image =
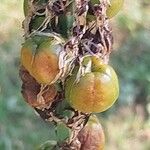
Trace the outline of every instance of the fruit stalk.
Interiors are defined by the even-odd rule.
[[[118,97],[119,89],[117,76],[113,68],[108,65],[109,57],[112,51],[113,38],[111,29],[109,26],[109,18],[116,14],[121,7],[115,7],[114,0],[110,1],[102,0],[58,0],[54,1],[48,0],[24,0],[24,9],[25,19],[23,23],[25,41],[22,46],[21,53],[21,60],[20,75],[22,82],[22,94],[25,100],[39,115],[42,119],[51,123],[55,126],[57,140],[48,143],[52,149],[73,150],[82,150],[87,149],[87,146],[99,150],[104,150],[104,135],[101,126],[96,117],[92,117],[95,119],[89,119],[92,113],[102,112],[111,107]],[[84,136],[86,137],[89,133],[96,141],[91,142],[85,141]],[[98,132],[97,137],[93,137],[95,132],[94,126]]]

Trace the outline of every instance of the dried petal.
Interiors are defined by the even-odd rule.
[[[47,107],[52,103],[54,99],[57,94],[57,91],[54,85],[47,86],[43,88],[41,88],[42,86],[36,82],[36,81],[29,73],[24,67],[21,67],[20,72],[20,76],[23,82],[22,87],[22,94],[26,102],[29,103],[30,106],[34,107],[38,107],[42,108]]]

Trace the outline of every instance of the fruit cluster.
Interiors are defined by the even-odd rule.
[[[77,134],[65,137],[58,141],[60,142],[68,138],[68,142],[61,144],[65,147],[66,143],[71,143],[78,136],[78,140],[83,144],[83,132],[85,136],[89,132],[93,137],[99,134],[94,131],[89,131],[93,126],[98,121],[92,121],[89,117],[91,113],[97,113],[105,111],[112,106],[117,99],[119,94],[119,87],[117,75],[112,67],[108,64],[109,56],[112,50],[113,39],[111,30],[109,26],[109,19],[116,15],[121,8],[124,0],[111,0],[110,2],[107,0],[74,0],[76,1],[68,0],[58,0],[54,1],[44,0],[24,0],[24,9],[25,19],[23,25],[25,32],[25,41],[22,45],[21,54],[21,64],[20,75],[23,83],[22,86],[22,93],[27,103],[37,111],[43,119],[57,123],[59,128],[60,122],[63,122],[63,126],[68,127],[73,130]],[[104,149],[102,148],[97,148],[101,146],[98,143],[95,149]],[[84,127],[86,129],[82,129],[84,125],[88,120],[88,124]],[[98,125],[97,130],[103,130]],[[86,140],[87,143],[91,141]],[[76,132],[76,128],[79,128]],[[87,149],[86,147],[81,149]]]

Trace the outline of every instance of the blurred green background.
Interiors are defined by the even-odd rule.
[[[150,4],[149,0],[133,0],[135,1],[125,0],[124,8],[116,17],[111,20],[114,36],[114,51],[111,56],[110,62],[118,74],[120,81],[121,88],[120,89],[120,95],[119,99],[113,107],[104,113],[99,114],[100,120],[104,128],[106,136],[106,150],[128,150],[132,149],[141,150],[150,150],[150,120],[149,116],[150,110],[150,10]],[[24,101],[20,93],[21,87],[21,83],[18,74],[21,43],[23,42],[23,35],[22,22],[24,18],[22,6],[23,0],[1,0],[0,3],[0,150],[34,150],[39,145],[52,137],[52,128],[38,117],[34,112]]]

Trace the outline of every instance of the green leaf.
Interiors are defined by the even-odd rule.
[[[68,119],[73,117],[74,113],[73,111],[69,110],[65,110],[62,115],[64,118],[68,118]]]
[[[58,25],[59,33],[65,38],[67,38],[69,33],[69,32],[73,26],[74,18],[72,15],[68,14],[64,15],[65,14],[61,15],[60,15],[58,19]]]
[[[62,115],[63,113],[66,109],[67,108],[69,107],[69,104],[64,100],[60,102],[59,103],[56,108],[56,112],[58,115]]]
[[[57,141],[60,143],[64,141],[65,140],[70,137],[71,131],[64,123],[59,123],[57,126],[56,131]]]
[[[55,145],[56,147],[57,143],[58,142],[54,141],[50,140],[52,141],[47,141],[41,145],[40,146],[37,150],[53,150],[54,148]]]

